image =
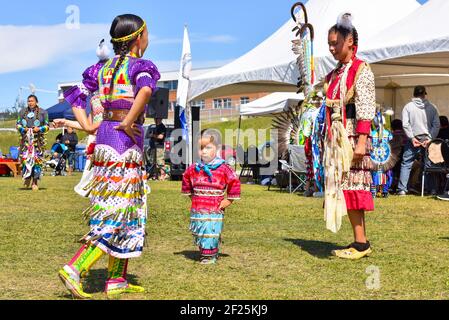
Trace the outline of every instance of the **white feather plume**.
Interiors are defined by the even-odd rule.
[[[352,20],[353,22],[353,16],[352,14],[348,12],[344,12],[338,16],[337,23],[337,27],[342,27],[348,30],[352,30],[353,29],[353,25]]]
[[[100,43],[96,51],[96,54],[98,58],[100,61],[107,60],[109,59],[110,54],[110,50],[106,44],[104,42],[104,38]]]
[[[395,112],[394,111],[390,106],[388,109],[387,107],[384,113],[385,115],[389,116],[393,116]]]

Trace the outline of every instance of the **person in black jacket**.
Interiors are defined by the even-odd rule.
[[[154,173],[154,178],[160,180],[166,180],[164,152],[165,154],[164,143],[166,136],[166,132],[167,130],[165,125],[163,124],[162,119],[155,118],[155,122],[156,126],[154,133],[149,137],[151,138],[150,142],[150,146],[152,150],[153,157],[153,161],[156,166],[156,169]]]
[[[73,170],[75,166],[75,158],[76,146],[78,143],[78,137],[76,133],[73,128],[69,127],[68,126],[67,131],[64,135],[63,134],[62,141],[68,148],[68,175],[72,175]]]
[[[440,129],[437,138],[442,139],[449,139],[449,122],[448,117],[444,116],[440,116]]]
[[[28,104],[19,114],[17,119],[16,128],[20,134],[20,148],[22,163],[22,175],[24,182],[24,186],[27,188],[31,187],[33,191],[39,190],[38,183],[42,175],[42,165],[44,161],[45,136],[49,129],[49,123],[47,111],[41,108],[38,103],[38,98],[34,95],[30,95],[27,100]]]

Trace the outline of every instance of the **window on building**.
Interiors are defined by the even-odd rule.
[[[223,99],[223,108],[227,109],[231,109],[232,107],[232,100],[230,98],[227,98]]]
[[[192,104],[193,107],[199,107],[201,109],[205,109],[205,100],[196,100],[198,101],[193,101]]]
[[[170,90],[177,90],[178,86],[178,81],[176,80],[172,81],[162,81],[157,83],[157,86],[161,88],[164,88]]]
[[[214,99],[213,101],[214,109],[221,109],[223,105],[222,106],[223,100],[221,99]]]
[[[242,105],[246,104],[250,102],[250,98],[248,97],[241,97],[240,100],[240,104]]]

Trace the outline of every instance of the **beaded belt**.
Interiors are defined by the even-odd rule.
[[[224,196],[224,191],[220,190],[210,190],[194,189],[194,195],[197,196],[212,196],[210,197],[219,196]]]
[[[126,109],[108,109],[104,111],[103,116],[103,120],[108,121],[122,122],[126,117],[128,114],[130,110]],[[138,118],[135,122],[136,124],[143,125],[145,121],[145,114],[141,113]]]
[[[112,162],[112,161],[107,163],[94,161],[94,165],[98,167],[111,167],[113,166],[117,168],[120,168],[124,166],[126,168],[134,169],[135,168],[140,167],[144,164],[142,162],[138,163],[132,162]]]

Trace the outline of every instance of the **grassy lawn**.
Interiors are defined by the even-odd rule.
[[[0,122],[0,128],[14,128],[16,124],[16,121],[14,120],[3,120],[1,121]]]
[[[253,118],[242,119],[242,136],[244,135],[246,130],[251,129],[255,130],[256,137],[258,133],[257,129],[268,129],[271,128],[272,117],[256,117]],[[225,130],[230,129],[234,130],[236,134],[231,144],[236,148],[237,141],[238,117],[237,119],[232,119],[228,121],[222,122],[206,123],[202,124],[202,128],[213,128],[217,129],[221,132],[223,137],[225,137]],[[5,154],[9,153],[10,146],[17,146],[19,143],[19,136],[17,132],[0,131],[0,150]],[[47,149],[50,149],[55,140],[56,137],[62,130],[51,130],[47,135]],[[265,136],[261,135],[256,142],[257,147],[266,141],[270,140],[270,132],[267,130]],[[0,124],[0,128],[15,128],[15,121],[2,121]],[[77,130],[77,134],[81,142],[87,136],[84,132]],[[249,142],[248,138],[243,139],[244,148],[248,146]],[[153,123],[153,119],[147,119],[149,123]]]
[[[188,212],[189,200],[181,196],[179,182],[153,182],[152,187],[148,231],[148,245],[141,258],[130,260],[130,281],[143,285],[148,291],[144,294],[132,295],[122,298],[159,300],[170,299],[447,299],[449,295],[449,243],[448,204],[431,199],[411,196],[376,200],[377,211],[367,217],[368,233],[374,249],[373,256],[359,261],[343,261],[329,256],[331,249],[348,244],[352,238],[349,223],[346,219],[342,230],[336,235],[326,230],[322,216],[322,201],[274,191],[268,192],[265,187],[243,184],[243,198],[228,210],[225,223],[223,254],[217,265],[201,266],[195,261],[197,254],[188,228],[189,220]],[[81,220],[81,214],[89,200],[78,197],[72,190],[81,175],[71,177],[44,177],[41,191],[35,193],[21,189],[21,179],[0,178],[0,192],[2,199],[0,214],[0,299],[71,299],[57,277],[57,270],[71,258],[79,246],[75,241],[89,229]],[[106,275],[107,258],[102,258],[91,272],[86,291],[94,293],[94,299],[105,299],[102,289]],[[365,283],[369,275],[366,270],[370,265],[380,269],[380,290],[368,289]]]
[[[3,154],[8,154],[11,146],[19,146],[19,141],[20,137],[18,132],[8,132],[0,131],[0,149]],[[56,139],[56,136],[62,132],[61,130],[50,130],[46,136],[47,142],[46,149],[50,150],[52,146]],[[79,140],[81,144],[86,137],[86,133],[80,131],[76,131]]]

